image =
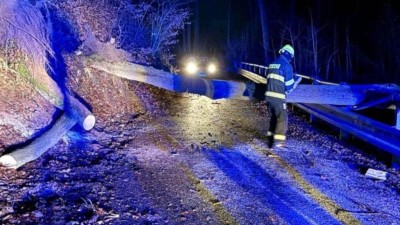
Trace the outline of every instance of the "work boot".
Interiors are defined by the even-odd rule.
[[[272,135],[268,135],[267,138],[267,145],[270,150],[273,146],[274,142],[273,136]]]
[[[267,136],[267,146],[268,148],[272,148],[272,147],[274,144],[274,133],[273,133],[270,131],[268,131]]]

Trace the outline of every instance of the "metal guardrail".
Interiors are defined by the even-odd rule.
[[[396,157],[400,157],[400,130],[372,119],[339,107],[329,105],[294,103],[295,106],[346,132],[367,142],[372,144],[377,147],[390,153]],[[261,76],[265,78],[267,73],[268,67],[242,62],[239,67],[249,73],[246,75],[254,79],[254,77]],[[318,80],[316,80],[309,76],[298,74],[296,75],[309,80],[314,81],[318,84],[334,85],[338,85],[340,84]],[[398,109],[397,116],[400,117],[400,110]],[[245,77],[246,72],[240,73]],[[398,107],[400,107],[400,103],[397,102]],[[397,123],[397,128],[400,126]],[[397,117],[398,122],[400,119]]]
[[[299,108],[338,128],[373,145],[390,153],[400,158],[400,130],[358,114],[336,107],[328,105],[302,104],[296,103],[294,105]]]
[[[266,77],[262,76],[259,75],[252,72],[248,71],[244,69],[239,69],[237,72],[243,76],[255,82],[256,83],[266,84],[267,82],[267,81]]]
[[[267,75],[268,68],[269,67],[265,66],[254,64],[243,62],[241,62],[239,67],[242,69],[243,69],[261,76],[266,77]],[[336,83],[324,81],[317,79],[312,78],[312,77],[296,73],[295,75],[296,75],[305,79],[307,79],[311,81],[315,81],[318,84],[339,85],[340,84]]]

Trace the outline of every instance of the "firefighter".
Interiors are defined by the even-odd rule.
[[[265,94],[265,98],[270,116],[269,121],[269,130],[267,134],[269,148],[280,147],[278,148],[286,147],[286,135],[288,120],[286,100],[286,94],[290,93],[298,84],[301,80],[301,77],[295,76],[293,72],[293,68],[290,62],[294,57],[294,48],[288,44],[282,47],[279,51],[279,57],[269,65],[268,70],[266,91]]]

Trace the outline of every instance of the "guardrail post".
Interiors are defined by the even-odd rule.
[[[395,107],[396,105],[396,112],[395,117],[396,115],[396,129],[400,130],[400,102],[398,101],[397,100]],[[400,157],[398,156],[394,156],[393,154],[392,159],[392,167],[395,168],[400,169]]]

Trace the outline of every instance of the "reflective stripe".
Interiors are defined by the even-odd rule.
[[[286,136],[284,135],[275,134],[274,137],[275,140],[278,140],[282,141],[286,140]]]
[[[271,73],[272,74],[268,74],[267,78],[271,79],[275,79],[280,81],[283,82],[284,82],[284,77],[280,75]]]
[[[268,91],[264,94],[269,97],[273,97],[281,99],[286,99],[286,98],[285,94],[278,93],[274,92],[270,92]]]
[[[289,86],[294,84],[294,79],[292,79],[290,80],[286,82],[285,81],[285,86]]]
[[[268,69],[279,69],[281,66],[281,64],[270,64],[268,67]]]

